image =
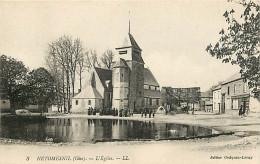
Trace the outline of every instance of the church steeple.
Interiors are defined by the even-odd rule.
[[[128,32],[130,35],[130,27],[131,29],[130,23],[130,19],[129,21],[129,32]]]
[[[130,22],[130,10],[129,13],[129,32],[128,33],[130,34],[131,25]]]

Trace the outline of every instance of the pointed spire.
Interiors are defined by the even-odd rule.
[[[131,30],[130,21],[130,10],[129,12],[129,32],[128,32],[130,35],[130,28]]]

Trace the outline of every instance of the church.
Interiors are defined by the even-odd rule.
[[[114,108],[119,110],[124,109],[130,109],[134,111],[134,113],[140,113],[140,110],[144,108],[155,110],[161,105],[161,95],[160,88],[159,84],[156,79],[152,73],[149,69],[144,67],[145,63],[142,57],[142,50],[139,46],[130,32],[130,26],[129,28],[129,32],[123,43],[123,46],[115,48],[116,52],[115,56],[116,60],[113,61],[113,65],[112,70],[94,67],[92,72],[88,83],[82,90],[79,94],[74,97],[72,101],[72,113],[86,113],[88,108],[91,107],[97,109]]]

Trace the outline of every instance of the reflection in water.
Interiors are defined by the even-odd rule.
[[[97,119],[70,118],[68,119],[49,119],[45,122],[39,123],[30,123],[5,122],[1,121],[0,137],[5,138],[20,139],[30,141],[50,141],[47,139],[51,138],[55,142],[91,142],[94,140],[98,140],[107,139],[105,140],[114,139],[130,140],[133,139],[164,139],[184,137],[191,137],[211,135],[213,132],[218,133],[219,132],[214,130],[195,126],[191,126],[179,124],[165,123],[156,123],[149,121],[144,122],[140,121],[125,120]]]

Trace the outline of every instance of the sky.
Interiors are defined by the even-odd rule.
[[[45,67],[45,57],[47,53],[48,44],[56,40],[61,36],[68,35],[75,39],[80,38],[84,45],[85,49],[95,49],[100,56],[107,49],[114,50],[122,45],[125,38],[128,32],[128,22],[131,21],[131,33],[142,50],[142,56],[145,62],[145,67],[149,67],[152,72],[161,86],[184,87],[201,87],[201,91],[205,91],[215,84],[226,79],[239,71],[239,67],[234,65],[224,63],[210,56],[205,50],[209,43],[215,44],[219,37],[219,32],[222,28],[227,26],[223,13],[227,10],[234,8],[236,14],[242,13],[242,9],[240,5],[222,0],[205,1],[207,0],[191,1],[183,0],[185,1],[144,1],[140,2],[132,1],[116,1],[104,2],[106,1],[93,2],[89,1],[85,2],[0,2],[0,54],[4,54],[15,58],[22,61],[31,70],[40,67]]]

